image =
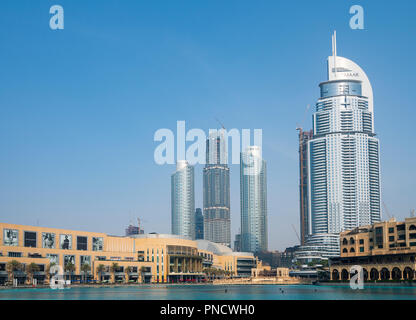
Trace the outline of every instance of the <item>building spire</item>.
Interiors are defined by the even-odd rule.
[[[332,54],[334,61],[333,65],[334,67],[333,71],[334,75],[335,78],[337,74],[336,60],[337,52],[336,31],[337,30],[334,30],[334,32],[332,36]]]

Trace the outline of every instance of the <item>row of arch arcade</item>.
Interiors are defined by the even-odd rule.
[[[406,280],[409,281],[415,279],[415,270],[408,266],[402,268],[397,267],[389,268],[385,267],[381,268],[374,268],[376,267],[366,268],[364,266],[363,271],[364,281],[387,281],[391,280],[396,281],[402,281]],[[332,281],[349,281],[353,275],[357,273],[357,271],[351,271],[346,268],[341,268],[337,269],[333,269],[330,275]]]

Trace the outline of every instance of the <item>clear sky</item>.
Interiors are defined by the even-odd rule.
[[[400,219],[409,216],[410,209],[416,207],[415,189],[416,185],[415,97],[416,91],[413,87],[416,63],[414,56],[416,40],[415,1],[311,1],[175,1],[1,0],[0,5],[0,221],[5,222],[121,234],[130,222],[141,216],[146,232],[170,233],[170,177],[175,165],[158,166],[153,159],[154,148],[159,144],[153,141],[153,134],[160,128],[176,129],[176,120],[186,120],[187,129],[198,128],[205,130],[218,127],[215,116],[228,128],[263,129],[263,156],[268,164],[268,196],[269,248],[281,250],[298,242],[291,224],[299,231],[297,122],[306,129],[311,126],[311,113],[319,93],[318,83],[326,80],[326,57],[331,54],[331,33],[336,28],[338,37],[338,54],[356,62],[364,69],[373,85],[375,106],[375,124],[381,146],[382,196],[391,213]],[[239,193],[239,166],[234,164],[231,168],[231,195],[232,237],[238,231],[240,222]],[[49,27],[49,8],[56,3],[64,7],[65,30],[52,31]],[[349,7],[354,4],[361,4],[365,11],[365,30],[349,29]],[[202,165],[196,166],[196,207],[202,207]],[[312,106],[304,120],[305,109],[308,104]]]

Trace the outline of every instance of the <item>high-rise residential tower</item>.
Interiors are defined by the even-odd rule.
[[[308,245],[325,245],[330,255],[339,255],[339,232],[370,224],[380,221],[380,180],[379,157],[379,143],[374,130],[374,119],[373,96],[371,84],[367,76],[361,68],[351,60],[337,56],[336,47],[336,37],[334,33],[333,39],[333,54],[328,59],[328,81],[320,83],[320,97],[316,104],[316,110],[313,116],[313,138],[308,141],[308,192],[309,228]]]
[[[306,241],[306,237],[308,234],[308,195],[308,142],[313,136],[313,130],[305,131],[304,132],[302,128],[298,128],[299,132],[299,178],[300,176],[299,183],[300,209],[300,245],[305,245]]]
[[[203,214],[201,208],[196,208],[195,213],[195,240],[204,239],[204,219]]]
[[[171,227],[172,234],[185,236],[195,240],[195,215],[194,192],[194,167],[190,165],[185,160],[177,161],[177,166],[176,171],[172,174],[171,179]]]
[[[241,251],[246,252],[258,252],[267,251],[268,247],[267,216],[267,195],[266,172],[266,162],[262,159],[260,146],[249,146],[245,151],[241,153],[240,160],[240,197],[241,219]]]
[[[203,170],[203,194],[204,216],[204,239],[231,247],[231,242],[230,203],[230,181],[227,151],[227,144],[225,130],[211,131],[206,142],[206,164]]]

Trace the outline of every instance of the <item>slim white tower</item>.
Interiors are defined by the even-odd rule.
[[[240,162],[240,196],[241,218],[241,250],[248,252],[256,252],[267,251],[268,247],[267,216],[267,194],[266,171],[266,162],[262,159],[260,146],[249,146],[245,151],[241,153]]]
[[[351,60],[337,56],[336,41],[335,33],[332,38],[333,48],[333,55],[328,58],[328,81],[320,84],[321,95],[316,104],[316,110],[313,116],[313,137],[308,143],[308,160],[309,224],[309,235],[307,243],[311,245],[322,245],[327,247],[328,254],[334,256],[339,255],[339,239],[338,234],[342,231],[380,221],[380,188],[379,143],[374,130],[373,97],[372,88],[367,76],[361,68]]]
[[[183,160],[178,161],[176,170],[171,177],[171,220],[172,234],[185,236],[195,240],[195,211],[194,188],[194,167],[189,165],[187,161]]]

